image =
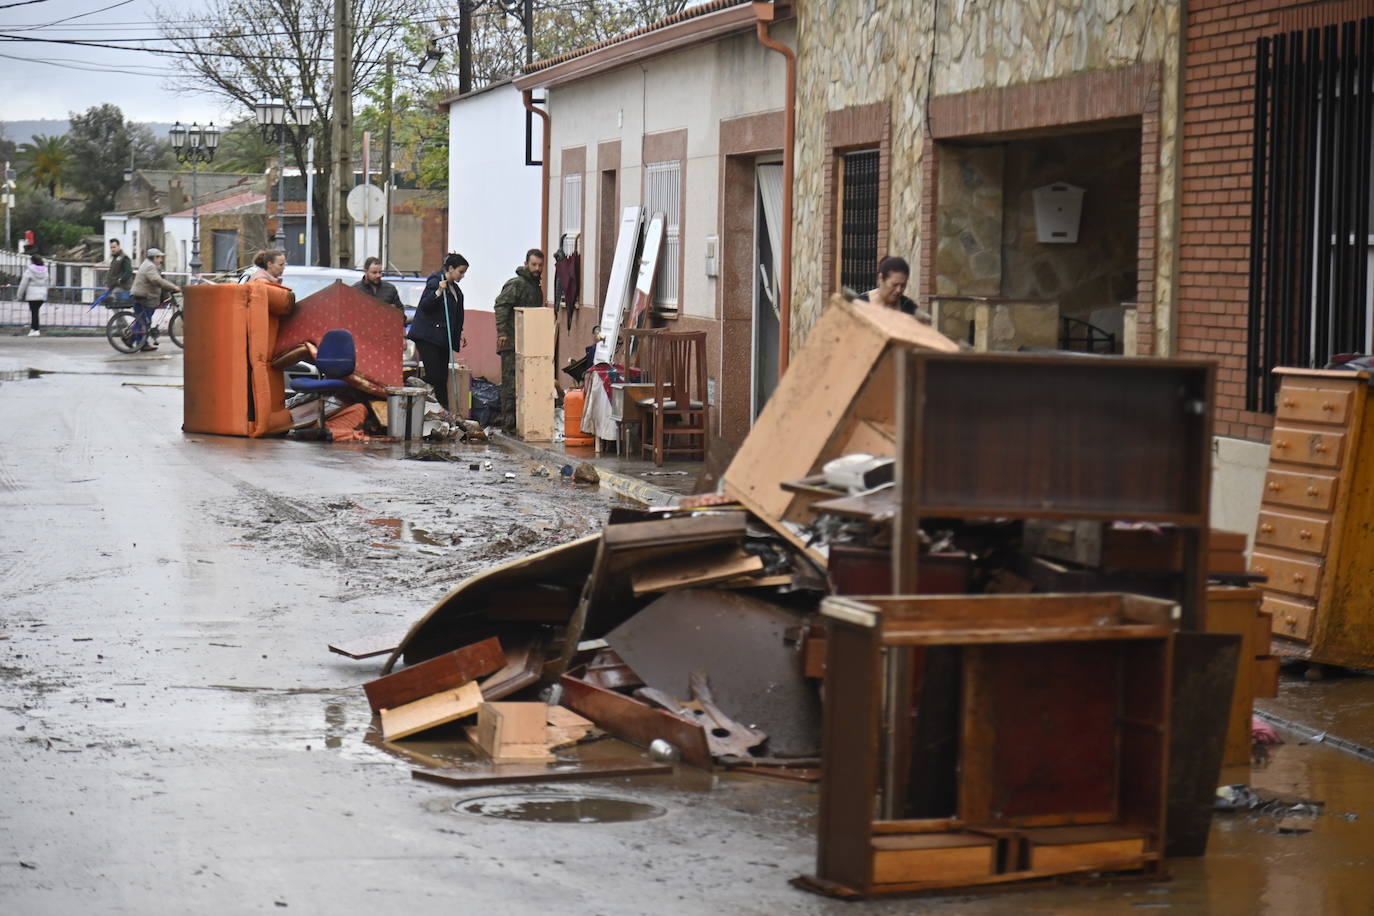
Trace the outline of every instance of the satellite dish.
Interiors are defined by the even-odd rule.
[[[379,223],[384,215],[385,207],[385,196],[381,189],[371,184],[363,184],[355,187],[349,192],[346,203],[348,212],[354,221],[368,225]]]

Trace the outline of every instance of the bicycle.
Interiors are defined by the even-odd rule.
[[[176,346],[183,349],[183,308],[174,292],[161,302],[153,314],[150,327],[145,330],[141,325],[136,314],[130,310],[119,310],[112,315],[106,324],[106,337],[113,348],[120,353],[133,353],[149,345],[156,346],[162,326],[159,313],[171,303],[171,311],[167,320],[166,329],[169,337]]]

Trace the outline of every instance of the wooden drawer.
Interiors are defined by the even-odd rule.
[[[1255,551],[1251,561],[1251,571],[1268,577],[1266,588],[1306,597],[1317,598],[1322,571],[1322,565],[1316,561],[1293,559]]]
[[[1266,476],[1263,498],[1264,502],[1328,512],[1334,508],[1338,477],[1323,474],[1270,470]]]
[[[1266,594],[1262,604],[1262,611],[1271,614],[1273,619],[1273,633],[1278,636],[1303,641],[1310,640],[1315,617],[1315,605],[1311,602],[1298,599],[1288,599]]]
[[[879,884],[945,881],[983,878],[994,873],[996,868],[996,840],[986,836],[957,833],[934,833],[911,835],[879,836],[871,838],[873,853],[873,882]]]
[[[1330,523],[1329,519],[1314,519],[1268,511],[1260,511],[1255,540],[1256,545],[1276,546],[1307,553],[1322,554],[1326,551]]]
[[[1285,427],[1276,427],[1273,432],[1271,446],[1270,461],[1302,464],[1333,468],[1339,467],[1342,459],[1345,436],[1344,432],[1322,432]]]
[[[1349,414],[1352,392],[1348,390],[1285,388],[1280,391],[1276,408],[1277,421],[1292,420],[1320,423],[1344,424]]]

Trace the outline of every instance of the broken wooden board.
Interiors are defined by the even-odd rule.
[[[509,764],[480,767],[465,767],[442,771],[413,769],[411,778],[461,788],[503,784],[602,779],[629,776],[669,774],[673,769],[671,765],[655,763],[638,758],[621,759],[562,765]]]
[[[364,684],[364,689],[373,712],[388,708],[394,708],[449,688],[457,687],[476,678],[497,670],[505,665],[506,659],[498,639],[492,637],[436,657],[403,670]]]
[[[552,750],[574,745],[586,739],[595,729],[593,722],[562,706],[549,706],[547,710],[547,745]]]
[[[427,697],[392,708],[382,708],[380,715],[384,741],[395,741],[471,715],[477,712],[483,701],[481,690],[475,682],[468,682],[454,689],[446,689]]]
[[[722,489],[796,544],[780,523],[810,521],[806,507],[814,497],[783,491],[778,484],[817,473],[826,462],[845,453],[851,442],[878,449],[879,430],[896,424],[896,351],[907,348],[957,353],[959,346],[940,332],[897,310],[832,297],[792,360],[795,365],[826,367],[822,378],[808,371],[784,375],[722,477]]]
[[[777,756],[812,756],[820,751],[820,700],[814,685],[805,679],[795,630],[805,621],[804,615],[735,591],[716,589],[685,589],[668,592],[606,636],[612,648],[648,685],[674,697],[690,696],[692,672],[706,671],[715,703],[732,719],[768,734],[768,753]]]
[[[764,566],[762,558],[748,553],[733,544],[689,553],[683,553],[636,567],[631,574],[632,592],[637,597],[646,594],[718,583],[762,571]]]
[[[594,534],[501,564],[464,580],[430,608],[409,630],[383,666],[383,673],[390,672],[403,654],[409,662],[423,661],[463,645],[465,633],[458,622],[470,616],[480,618],[479,612],[486,611],[486,620],[499,625],[504,608],[503,593],[508,589],[526,590],[532,582],[568,586],[585,578],[601,540],[600,534]]]
[[[328,651],[356,660],[361,660],[394,652],[398,642],[393,638],[376,636],[377,637],[363,637],[351,640],[342,641],[328,645]]]
[[[466,728],[467,735],[474,745],[494,763],[527,763],[548,762],[554,760],[548,746],[548,706],[541,702],[485,702],[477,710],[477,724]]]
[[[499,700],[536,683],[540,678],[546,659],[548,634],[540,629],[527,638],[519,641],[508,639],[503,642],[506,652],[506,665],[481,681],[484,697],[488,700]]]
[[[705,769],[711,769],[712,758],[702,726],[617,693],[594,686],[569,673],[559,678],[564,690],[563,701],[565,705],[594,722],[599,728],[621,739],[646,748],[656,739],[663,739],[678,749],[683,762]]]

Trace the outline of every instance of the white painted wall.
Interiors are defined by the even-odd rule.
[[[549,248],[556,248],[561,220],[561,150],[586,145],[587,169],[584,181],[583,304],[600,305],[606,291],[593,289],[597,277],[599,172],[597,143],[607,140],[622,140],[618,178],[621,207],[642,203],[643,135],[686,128],[687,132],[686,192],[683,203],[684,280],[680,314],[697,317],[717,318],[715,279],[705,275],[706,237],[720,234],[720,176],[719,123],[723,120],[780,109],[784,106],[785,72],[782,56],[761,46],[752,30],[704,45],[667,54],[551,90],[552,138]],[[794,45],[794,25],[785,23],[774,29],[775,38]]]
[[[164,217],[163,222],[165,269],[169,271],[189,271],[190,245],[193,233],[193,221],[190,216],[183,217]],[[213,265],[202,264],[202,271],[212,270]]]
[[[525,113],[520,92],[507,83],[451,103],[449,110],[450,147],[449,158],[449,250],[462,254],[471,264],[462,284],[468,308],[490,309],[503,284],[509,279],[529,248],[539,247],[541,168],[525,166]],[[541,119],[535,118],[532,145],[536,158],[542,146]]]

